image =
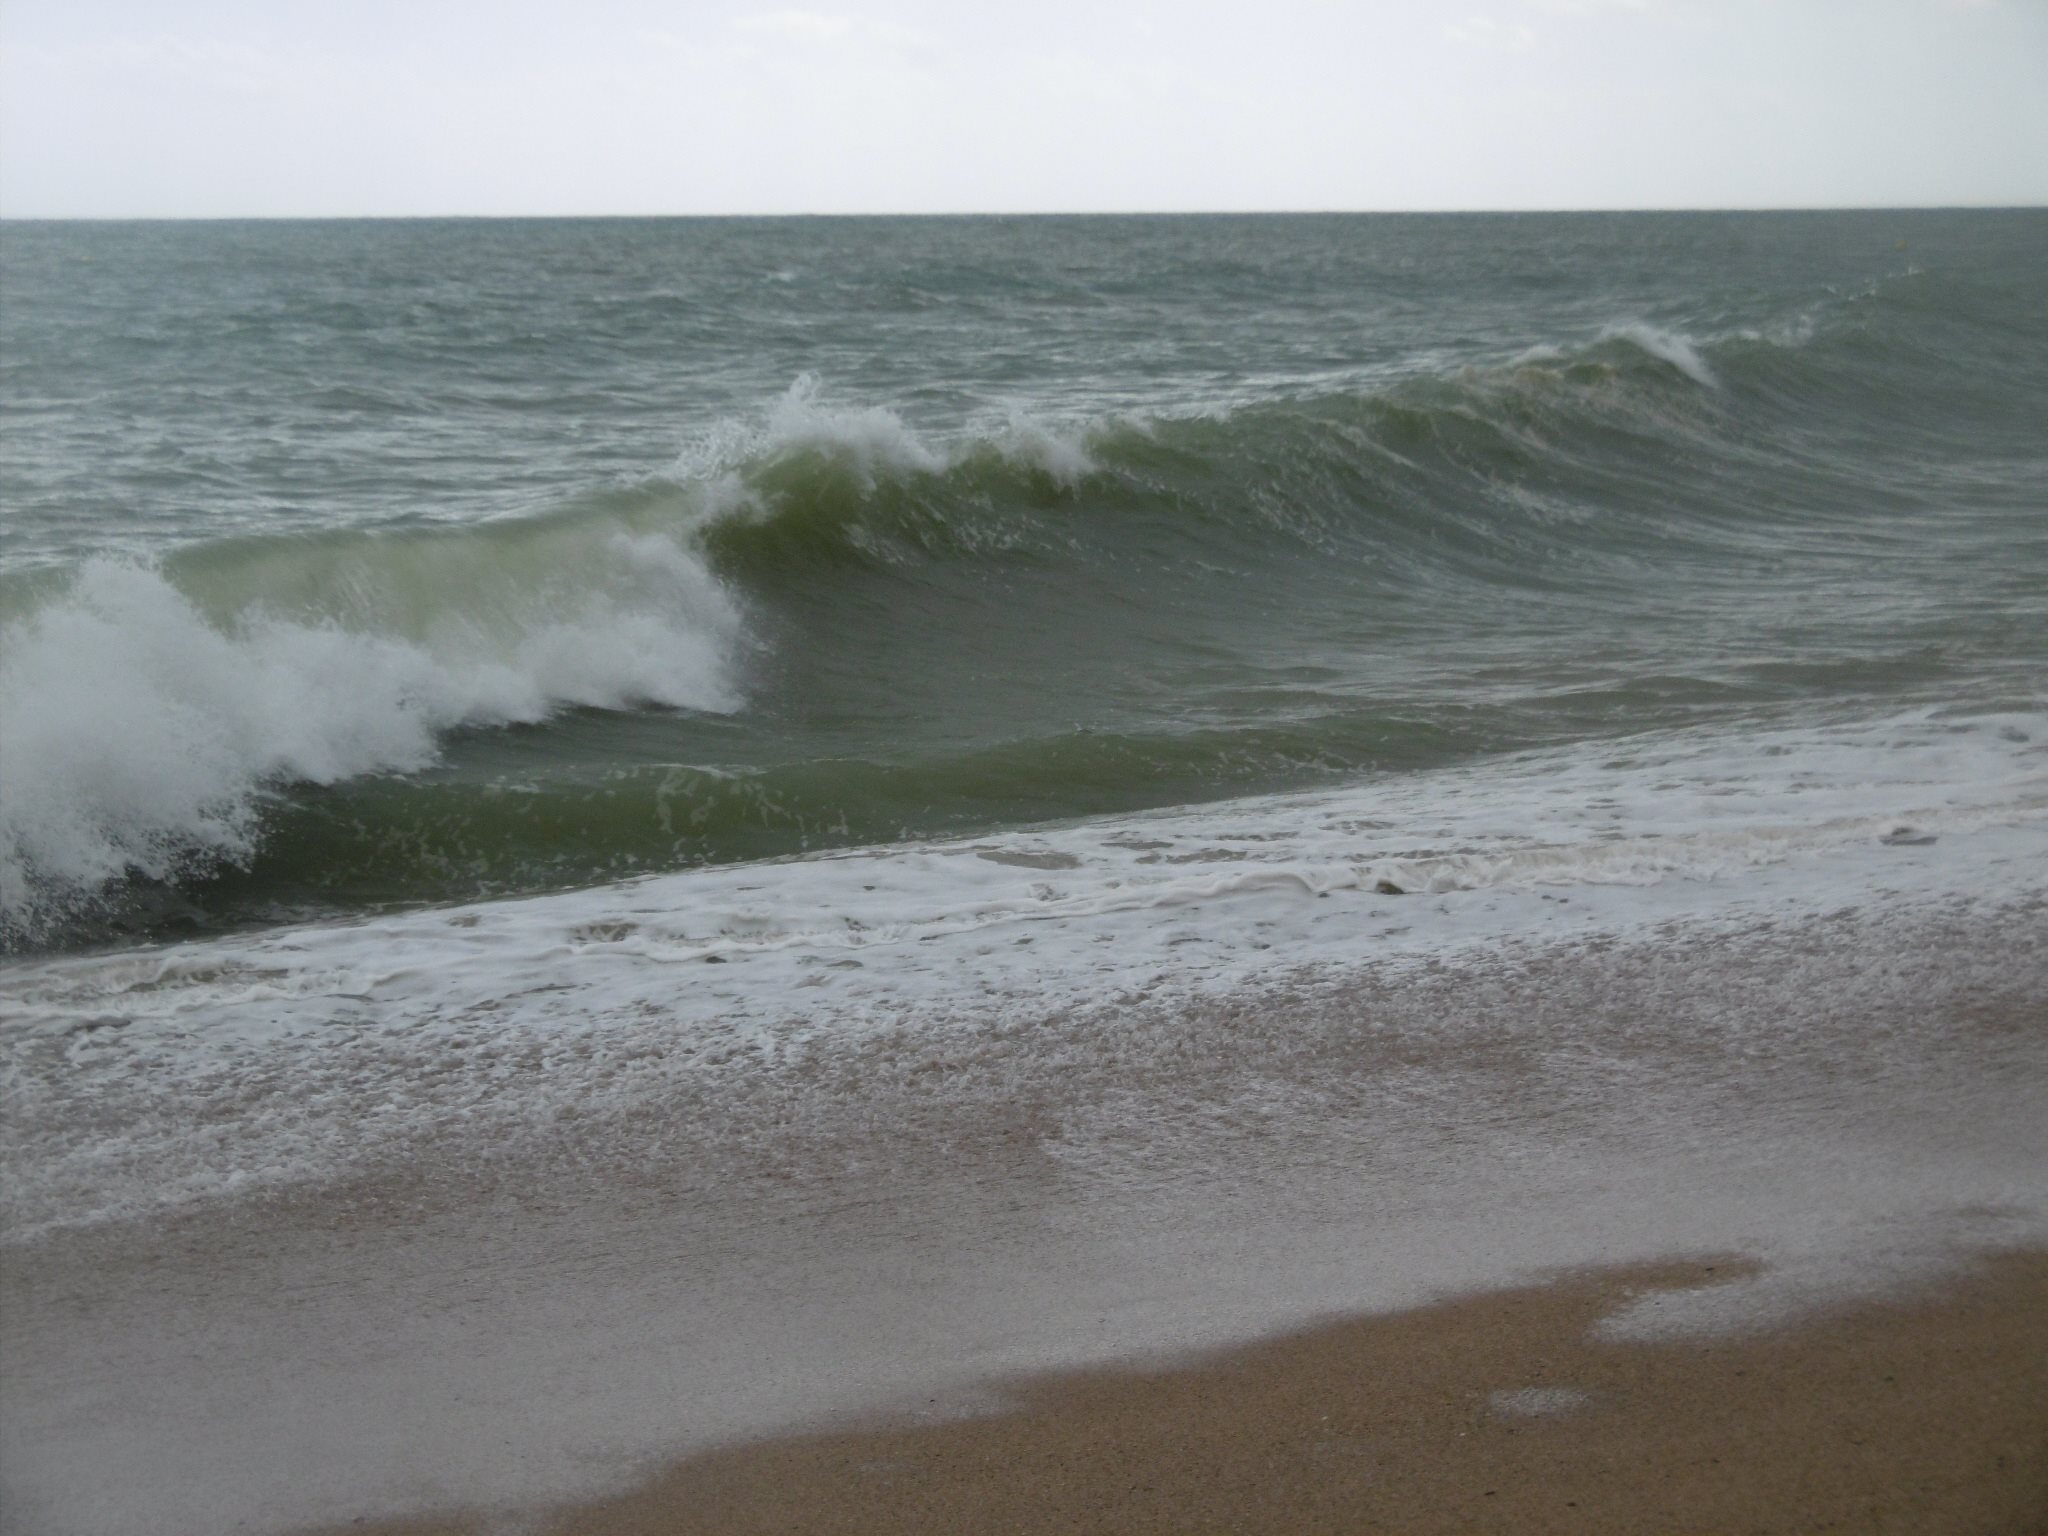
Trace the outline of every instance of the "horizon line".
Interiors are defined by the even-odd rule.
[[[1466,207],[1288,208],[869,210],[635,212],[369,213],[87,213],[17,214],[0,212],[0,223],[245,223],[527,221],[933,219],[1090,219],[1310,217],[1484,217],[1667,214],[2019,212],[2048,210],[2048,199],[2030,202],[1653,205],[1591,205],[1528,207]]]

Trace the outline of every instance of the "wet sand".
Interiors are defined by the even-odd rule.
[[[680,1461],[628,1494],[560,1512],[537,1529],[580,1536],[779,1532],[1715,1532],[2038,1533],[2048,1529],[2048,1252],[1990,1256],[1939,1288],[1913,1297],[1843,1306],[1788,1329],[1643,1340],[1603,1335],[1600,1322],[1651,1294],[1742,1282],[1753,1266],[1727,1257],[1591,1272],[1543,1285],[1458,1298],[1407,1312],[1349,1319],[1176,1366],[1090,1370],[1014,1384],[1007,1409],[985,1416],[887,1423],[742,1445]],[[451,1520],[346,1526],[387,1536],[465,1536],[494,1529],[487,1520]]]

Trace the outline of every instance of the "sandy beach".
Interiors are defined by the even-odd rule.
[[[1173,1368],[1101,1370],[1014,1383],[995,1414],[935,1422],[908,1418],[847,1431],[749,1444],[680,1462],[626,1495],[560,1512],[537,1529],[569,1536],[679,1536],[683,1533],[1018,1532],[1899,1532],[2021,1536],[2048,1528],[2048,1253],[1990,1258],[1939,1289],[1893,1301],[1850,1306],[1797,1327],[1750,1335],[1636,1339],[1603,1336],[1601,1321],[1666,1294],[1739,1280],[1752,1266],[1722,1257],[1602,1271],[1383,1316],[1346,1320]],[[387,1536],[470,1536],[498,1528],[483,1519],[332,1527]]]

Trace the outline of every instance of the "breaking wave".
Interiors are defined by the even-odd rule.
[[[1117,570],[1116,603],[1156,603],[1159,627],[1177,623],[1186,594],[1166,590],[1191,565],[1247,571],[1304,559],[1354,572],[1358,590],[1425,591],[1447,620],[1486,613],[1507,588],[1633,589],[1651,563],[1770,554],[1732,485],[1759,471],[1744,403],[1770,405],[1814,368],[1812,336],[1697,338],[1634,322],[1498,362],[1183,412],[1052,420],[1016,411],[947,436],[917,429],[887,405],[836,403],[809,374],[751,419],[721,422],[689,444],[666,476],[592,492],[541,514],[440,527],[225,540],[185,546],[148,565],[101,560],[0,585],[0,945],[41,944],[140,885],[176,887],[250,864],[277,835],[323,865],[431,863],[408,842],[425,809],[352,830],[353,853],[306,831],[305,802],[281,803],[289,788],[431,772],[456,731],[538,724],[571,709],[739,712],[749,697],[749,664],[779,633],[756,620],[833,605],[865,571],[953,585],[943,620],[919,638],[937,654],[957,643],[942,627],[976,611],[971,572],[990,563],[1030,566],[1072,586]],[[1205,771],[1171,742],[1138,745],[1084,774],[1100,806],[1146,804],[1153,778],[1183,791]],[[763,853],[745,826],[815,816],[732,810],[732,849],[690,846],[690,860]],[[617,863],[599,849],[548,878],[594,877]],[[1268,758],[1224,731],[1209,756]],[[706,767],[705,786],[767,782]],[[1315,730],[1278,757],[1316,760]],[[1070,743],[1017,749],[1064,763]],[[917,786],[952,769],[885,774]],[[797,795],[829,816],[835,795]]]
[[[175,882],[251,856],[263,799],[282,783],[326,785],[367,774],[415,772],[433,765],[448,731],[540,721],[562,708],[649,705],[728,712],[740,702],[733,666],[743,637],[738,607],[694,555],[668,541],[619,532],[566,549],[540,529],[506,541],[485,538],[337,539],[326,544],[212,548],[161,568],[94,560],[0,632],[0,905],[7,937],[36,939],[123,881]]]

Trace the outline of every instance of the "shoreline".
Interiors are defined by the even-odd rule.
[[[1165,1367],[1126,1363],[1007,1383],[995,1412],[770,1437],[676,1461],[625,1494],[561,1509],[520,1528],[549,1536],[681,1536],[685,1533],[924,1531],[1322,1531],[1580,1533],[1858,1530],[2027,1536],[2048,1520],[2048,1249],[1979,1257],[1961,1277],[1912,1297],[1845,1304],[1795,1325],[1751,1333],[1616,1339],[1600,1328],[1618,1310],[1745,1278],[1756,1266],[1728,1256],[1604,1270],[1334,1322]],[[319,1536],[486,1536],[505,1527],[481,1516],[319,1527]]]
[[[1502,950],[1486,963],[1282,974],[1260,989],[1026,1016],[996,1011],[730,1056],[655,1057],[636,1087],[559,1102],[547,1119],[438,1114],[434,1140],[385,1142],[360,1174],[135,1221],[58,1230],[0,1248],[0,1505],[23,1532],[133,1536],[352,1529],[472,1509],[511,1530],[542,1511],[604,1508],[673,1459],[933,1407],[952,1417],[990,1408],[990,1384],[1092,1379],[1106,1362],[1183,1361],[1334,1318],[1420,1316],[1445,1296],[1488,1297],[1539,1278],[1723,1256],[1756,1271],[1661,1297],[1657,1328],[1783,1330],[1937,1291],[1970,1255],[2046,1251],[2042,918],[2038,896],[2013,903],[1829,914],[1797,923],[1676,927],[1594,943]],[[244,1121],[158,1080],[158,1103],[236,1152]],[[399,1086],[431,1105],[449,1078],[367,1076],[344,1102],[372,1113]],[[301,1113],[307,1084],[273,1070],[267,1105]],[[1559,1385],[1534,1370],[1504,1375],[1487,1392]],[[1987,1326],[2018,1351],[2010,1303]]]
[[[1387,1494],[1378,1525],[1473,1524],[1577,1455],[1636,1489],[1603,1519],[1659,1536],[1665,1476],[1712,1426],[1800,1487],[1828,1475],[1891,1511],[1807,1514],[1852,1529],[1966,1518],[1913,1489],[2006,1486],[1985,1406],[2038,1392],[2035,1267],[2048,1242],[2048,573],[2038,214],[1734,221],[1712,239],[1662,216],[1453,225],[797,229],[21,230],[8,303],[0,641],[0,1534],[16,1536],[274,1536],[471,1518],[482,1536],[538,1536],[551,1513],[596,1535],[680,1476],[643,1522],[903,1524],[855,1494],[1033,1468],[921,1501],[932,1524],[1000,1528],[1011,1509],[1106,1530],[1238,1521],[1228,1504],[1143,1505],[1133,1485],[1195,1493],[1234,1464],[1252,1525],[1277,1484],[1326,1492],[1281,1527],[1313,1534]],[[1474,1439],[1555,1453],[1487,1496]],[[1837,1434],[1896,1383],[1939,1376],[1888,1422]],[[1697,1354],[1707,1336],[1759,1344],[1740,1384]],[[1754,1527],[1708,1473],[1685,1507]],[[1873,1480],[1974,1423],[1903,1490]],[[1919,1348],[1883,1390],[1850,1367]],[[1304,1390],[1348,1431],[1288,1420]],[[1834,1318],[1876,1333],[1829,1355]]]

